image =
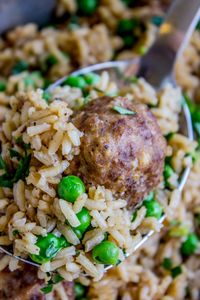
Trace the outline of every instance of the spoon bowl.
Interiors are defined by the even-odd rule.
[[[102,63],[87,67],[71,73],[70,75],[82,75],[93,72],[98,73],[105,71],[109,72],[111,79],[118,82],[119,86],[123,87],[130,83],[130,78],[134,76],[142,76],[157,89],[162,88],[167,82],[176,85],[174,77],[174,68],[176,60],[182,53],[195,27],[200,15],[200,7],[199,0],[190,0],[190,3],[186,0],[176,0],[173,4],[167,16],[165,21],[161,27],[159,32],[158,39],[148,53],[142,58],[129,61],[114,61]],[[181,132],[191,140],[193,140],[193,134],[192,123],[190,113],[187,105],[183,103],[182,111],[181,128]],[[183,172],[179,181],[178,189],[181,192],[186,182],[190,171],[190,167],[187,167]],[[153,235],[154,231],[150,230],[147,234],[143,235],[142,240],[135,246],[134,251],[135,251]],[[62,78],[50,86],[47,91],[51,92],[57,87],[61,85],[66,80],[67,76]],[[39,266],[31,260],[16,256],[14,257],[26,263],[36,266]],[[6,247],[0,247],[0,251],[1,251],[8,255],[13,256],[12,251]],[[159,222],[164,223],[165,215],[160,218]],[[110,269],[113,266],[108,266],[106,270]],[[182,13],[182,17],[180,20],[180,10]]]

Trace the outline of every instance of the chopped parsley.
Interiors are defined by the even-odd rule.
[[[10,149],[10,157],[12,158],[16,157],[17,158],[19,162],[16,170],[14,171],[10,171],[6,163],[3,159],[1,155],[0,156],[0,169],[3,170],[4,170],[4,174],[0,176],[0,187],[3,187],[12,188],[14,183],[21,179],[24,180],[29,174],[29,167],[31,159],[31,154],[27,154],[27,148],[25,148],[25,155],[23,156],[17,151],[14,149]]]
[[[15,236],[19,234],[19,231],[17,230],[13,230],[12,234],[14,235],[12,236]]]
[[[49,102],[50,98],[51,100],[52,94],[50,92],[46,91],[43,92],[43,97],[48,104]]]
[[[171,274],[173,278],[175,278],[182,273],[182,267],[181,266],[177,266],[171,269]]]
[[[120,106],[113,106],[112,109],[122,115],[135,115],[136,113],[136,112],[129,110]]]
[[[62,281],[63,281],[64,278],[60,275],[59,274],[55,274],[52,278],[52,279],[49,280],[47,285],[42,288],[41,287],[41,291],[45,294],[46,294],[50,293],[53,289],[53,285],[58,283]]]
[[[181,266],[177,266],[173,267],[173,263],[171,259],[172,258],[166,258],[168,257],[164,258],[162,265],[162,267],[166,270],[171,272],[171,275],[174,279],[175,278],[182,273],[182,268]]]
[[[46,294],[50,293],[53,289],[53,284],[49,284],[45,286],[46,287],[41,288],[41,291],[45,294]]]
[[[28,69],[29,65],[28,64],[25,60],[21,60],[17,62],[13,67],[11,73],[14,75],[18,74]]]
[[[172,264],[173,266],[171,258],[165,257],[167,258],[164,258],[162,265],[165,270],[171,270],[172,268]]]

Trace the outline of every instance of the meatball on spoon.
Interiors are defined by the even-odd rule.
[[[114,107],[120,107],[120,99],[105,97],[95,101],[84,108],[84,110],[75,116],[74,121],[78,127],[81,122],[85,133],[81,148],[82,155],[77,162],[81,175],[86,181],[88,185],[91,183],[103,185],[112,189],[127,198],[128,204],[132,207],[141,201],[143,197],[159,183],[163,169],[166,145],[156,121],[146,105],[129,103],[128,99],[123,101],[124,108],[132,114],[122,116],[117,114],[109,108]],[[159,88],[168,82],[175,84],[173,75],[174,67],[177,57],[181,54],[191,35],[199,18],[200,12],[199,0],[192,0],[188,2],[187,0],[178,0],[173,3],[169,12],[161,28],[156,42],[144,58],[140,60],[129,61],[109,62],[96,65],[74,72],[73,75],[80,75],[92,72],[101,72],[105,70],[118,81],[121,86],[129,84],[127,77],[134,75],[143,77],[156,88]],[[193,135],[190,114],[187,105],[183,105],[183,126],[187,136],[193,140]],[[189,172],[189,168],[186,168],[179,183],[179,190],[181,191],[187,179]],[[135,251],[155,232],[151,229],[135,247]],[[47,90],[51,91],[67,79],[66,77],[59,80]],[[15,257],[30,264],[38,266],[33,261]],[[88,145],[91,147],[91,154],[89,160],[86,152]],[[13,255],[11,252],[0,246],[2,251],[9,255]],[[130,165],[135,168],[134,177],[132,176]],[[160,220],[162,223],[164,216]]]

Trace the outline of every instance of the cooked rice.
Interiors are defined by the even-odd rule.
[[[136,56],[140,43],[146,47],[154,40],[156,30],[155,26],[149,25],[138,44],[133,49],[127,50],[121,49],[123,42],[121,37],[115,35],[114,29],[119,19],[134,16],[138,16],[143,19],[160,11],[155,1],[151,1],[150,5],[139,8],[128,9],[119,1],[102,1],[92,25],[88,17],[84,19],[84,27],[71,32],[65,28],[47,28],[40,31],[32,24],[15,29],[7,35],[7,41],[2,39],[0,43],[0,65],[2,79],[6,78],[7,82],[6,91],[0,93],[0,120],[3,120],[6,113],[10,114],[8,108],[9,102],[14,110],[16,106],[15,92],[31,91],[33,87],[24,85],[24,79],[32,73],[28,70],[17,75],[9,76],[11,68],[19,59],[26,59],[33,69],[42,69],[42,62],[50,54],[54,54],[58,61],[57,65],[53,65],[45,76],[53,80],[67,74],[75,67],[112,59],[114,51],[118,52],[117,57],[122,59]],[[143,248],[117,267],[109,272],[99,282],[91,283],[88,278],[80,276],[79,281],[86,286],[90,285],[87,297],[91,299],[156,299],[170,300],[177,299],[199,300],[199,254],[195,254],[184,260],[179,251],[183,238],[172,237],[168,234],[172,229],[169,221],[165,225],[165,229],[146,244]],[[48,213],[51,209],[58,220],[63,221],[63,214],[55,203],[57,199],[52,203],[53,191],[48,187],[59,182],[60,174],[55,178],[47,177],[39,182],[35,170],[31,169],[30,183],[25,188],[20,199],[16,193],[14,198],[11,190],[0,188],[0,209],[7,214],[0,216],[0,232],[6,232],[8,219],[12,221],[8,232],[9,240],[13,241],[13,223],[25,234],[21,246],[23,250],[26,245],[31,248],[34,236],[46,234],[46,230],[50,232],[58,232],[55,219],[49,219]],[[177,194],[177,190],[169,196],[161,187],[156,194],[157,199],[162,204],[169,220],[177,220],[193,232],[195,221],[195,214],[200,213],[199,194],[199,182],[200,166],[198,160],[194,166],[181,198]],[[41,103],[46,106],[41,97],[41,91],[33,94],[37,97],[31,99],[32,108],[24,106],[20,113],[16,113],[11,116],[12,124],[3,124],[5,136],[1,136],[4,145],[12,136],[13,127],[16,128],[14,135],[19,136],[24,131],[23,124],[29,120],[37,121],[37,126],[56,123],[55,129],[59,138],[66,129],[58,120],[61,116],[53,111],[49,114],[44,110],[39,111],[33,107]],[[41,145],[48,144],[51,140],[51,135],[44,131],[43,136],[35,135],[31,138],[31,145],[35,159],[46,168],[56,165],[57,169],[60,162],[56,153],[59,149],[65,159],[65,167],[78,152],[79,141],[73,143],[68,134],[64,134],[62,143],[53,143],[51,150]],[[178,130],[177,112],[180,108],[178,99],[174,102],[174,95],[167,95],[167,99],[162,95],[156,96],[154,91],[146,84],[139,80],[137,85],[132,86],[131,94],[148,104],[157,104],[158,99],[164,98],[164,109],[161,105],[153,111],[159,119],[159,123],[164,133]],[[200,41],[199,32],[195,32],[192,38],[191,43],[177,65],[177,79],[185,91],[197,101],[200,101],[199,82],[199,61]],[[184,157],[188,150],[196,146],[180,139],[176,134],[170,142],[169,156],[173,156],[173,166],[177,172],[169,181],[173,190],[178,186],[178,175],[185,166],[191,164],[191,157]],[[84,194],[85,198],[75,202],[73,209],[75,213],[88,206],[91,211],[92,223],[99,228],[94,230],[95,234],[100,236],[107,225],[102,214],[102,204],[106,203],[104,198],[99,207],[94,207],[94,196]],[[84,102],[81,91],[75,88],[66,87],[56,88],[52,97],[67,101],[69,107],[73,109],[81,107]],[[171,257],[175,265],[181,265],[185,271],[175,279],[161,267],[164,257]],[[77,264],[69,260],[67,268],[61,266],[59,271],[66,280],[72,280],[74,275],[78,276]],[[61,0],[57,12],[61,15],[66,11],[75,14],[77,9],[74,0]],[[140,226],[144,220],[144,207],[138,210],[137,217],[131,225],[134,229],[146,230]],[[58,299],[67,300],[67,295],[59,283],[56,287],[56,296],[51,294],[47,295],[47,299]],[[17,263],[6,256],[0,261],[0,271],[7,266],[12,270],[18,267]],[[75,256],[75,248],[69,247],[57,254],[56,259]],[[116,86],[103,79],[107,92],[116,94]],[[28,203],[25,212],[28,216],[26,222],[23,215],[18,219],[16,214],[19,210],[24,211],[24,198]],[[35,81],[35,87],[43,88],[43,78],[39,76]],[[95,235],[86,236],[89,232],[84,237],[84,245],[94,239]],[[5,146],[3,152],[5,159],[10,145]],[[99,93],[91,90],[91,98],[97,97]],[[37,209],[37,222],[31,221],[35,213]],[[24,135],[25,142],[30,142],[29,136]],[[63,56],[63,51],[69,53],[70,57]],[[35,186],[31,191],[29,188],[33,181]],[[16,146],[16,150],[22,153],[20,147]],[[2,236],[5,243],[8,236]],[[40,197],[42,187],[42,192],[44,199]],[[22,251],[14,250],[20,255]],[[95,21],[103,25],[95,25]],[[19,184],[19,190],[24,190]],[[33,247],[31,251],[38,251]],[[101,46],[98,50],[97,44]],[[172,91],[177,93],[181,91]],[[168,107],[166,102],[168,98]]]
[[[8,140],[2,144],[2,158],[8,163],[18,163],[11,158],[7,150],[12,147],[23,154],[23,147],[16,142],[17,138],[30,145],[30,149],[26,150],[25,155],[31,155],[29,170],[25,181],[19,180],[14,184],[12,193],[7,197],[9,202],[5,201],[6,197],[4,193],[5,188],[2,189],[2,207],[1,211],[6,217],[5,223],[0,240],[0,245],[14,244],[14,254],[25,257],[31,254],[39,254],[39,248],[35,244],[37,240],[37,235],[44,235],[53,229],[59,235],[63,235],[69,243],[78,248],[80,253],[74,253],[70,256],[65,257],[65,249],[51,261],[41,265],[41,269],[44,273],[62,269],[61,273],[66,272],[65,277],[77,278],[85,272],[97,281],[103,276],[103,267],[91,259],[91,250],[105,239],[105,234],[109,234],[109,239],[117,244],[121,251],[131,254],[134,250],[136,245],[149,230],[160,232],[162,225],[155,217],[145,217],[146,211],[145,206],[138,209],[136,219],[132,222],[132,211],[127,208],[127,202],[122,199],[116,199],[112,192],[100,186],[92,187],[73,204],[67,202],[56,197],[57,193],[56,188],[62,176],[69,166],[73,156],[78,154],[81,141],[82,133],[70,122],[70,116],[73,112],[68,106],[68,96],[70,89],[65,95],[64,101],[56,100],[56,94],[48,106],[43,96],[43,90],[38,90],[19,94],[14,101],[14,106],[3,122],[2,133]],[[153,100],[147,96],[149,90],[154,98],[153,103],[158,106],[152,109],[160,124],[166,117],[168,125],[167,129],[160,125],[164,135],[170,133],[172,128],[178,131],[179,127],[179,115],[181,108],[181,91],[168,86],[157,94],[143,79],[139,79],[138,83],[134,83],[126,91],[130,100],[135,101],[142,101],[151,105]],[[177,178],[188,162],[184,160],[185,155],[194,151],[196,144],[176,132],[169,142],[170,151],[174,168],[177,172]],[[180,197],[175,184],[171,191],[165,189],[162,183],[155,193],[162,193],[161,202],[169,218],[173,217],[172,211],[178,207]],[[84,206],[90,213],[93,229],[89,230],[81,242],[72,228],[81,225],[76,215]],[[88,98],[93,101],[93,97],[98,97],[112,85],[108,73],[103,72],[96,87],[95,96],[91,87]],[[8,216],[8,202],[13,207]],[[116,85],[115,92],[121,94]],[[13,233],[16,229],[18,233],[16,237]],[[119,259],[124,260],[124,253]],[[17,124],[12,120],[17,119]],[[13,128],[11,133],[8,129]]]

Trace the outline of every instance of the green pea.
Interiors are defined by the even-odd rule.
[[[2,92],[6,90],[6,83],[4,81],[0,81],[0,92]]]
[[[65,237],[61,236],[60,235],[59,240],[61,248],[65,248],[69,246],[70,246],[70,245],[66,239]]]
[[[85,75],[84,74],[84,78],[87,84],[90,85],[94,85],[98,83],[100,79],[99,75],[98,75],[94,73],[89,73]]]
[[[81,89],[85,88],[86,84],[87,86],[85,79],[83,77],[79,76],[73,76],[74,75],[67,77],[67,78],[63,83],[63,85],[68,85],[72,87],[76,87]]]
[[[82,236],[90,225],[91,221],[91,218],[89,213],[87,209],[85,208],[84,208],[77,214],[76,215],[81,224],[77,227],[73,229],[75,233],[76,233],[79,238],[83,237]]]
[[[86,15],[88,16],[93,14],[95,11],[98,5],[98,0],[77,0],[78,6],[78,10],[81,14]]]
[[[93,258],[97,263],[109,265],[116,265],[118,261],[119,253],[119,249],[113,242],[107,241],[103,241],[98,245],[93,248],[92,252],[92,256]]]
[[[146,208],[146,217],[154,217],[158,219],[162,216],[162,214],[163,210],[161,206],[157,201],[153,200],[149,201],[143,201],[143,204]]]
[[[38,255],[32,254],[30,254],[31,259],[35,262],[41,264],[49,261],[56,256],[56,255],[62,248],[67,246],[68,245],[69,245],[65,239],[65,242],[63,237],[58,237],[51,233],[48,233],[47,236],[43,237],[44,236],[38,236],[38,238],[36,244],[40,249],[39,253]]]
[[[84,184],[80,178],[76,176],[72,175],[68,175],[70,176],[64,177],[62,178],[58,185],[58,193],[59,197],[70,202],[75,202],[77,198],[85,192],[85,188]]]
[[[182,244],[181,249],[181,253],[184,255],[188,256],[193,254],[197,249],[199,244],[199,240],[196,234],[194,233],[190,233],[187,238]]]
[[[25,60],[22,60],[18,62],[13,66],[11,73],[14,75],[18,74],[28,69],[29,65],[28,64]]]
[[[139,25],[139,20],[135,19],[123,19],[121,20],[120,20],[118,24],[117,33],[123,37],[125,33],[126,34],[130,34],[134,31],[132,30]]]
[[[75,299],[79,299],[83,297],[85,294],[85,290],[86,290],[84,286],[83,285],[79,283],[75,283],[74,288],[75,295]]]

